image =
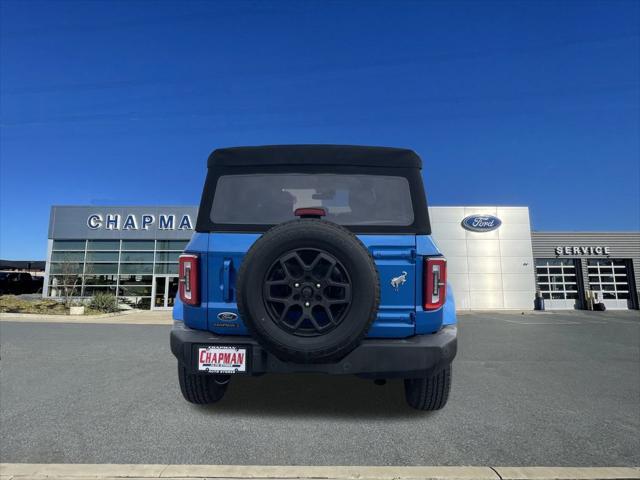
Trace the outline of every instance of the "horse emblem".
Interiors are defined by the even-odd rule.
[[[406,283],[407,272],[402,270],[402,274],[398,276],[391,279],[391,286],[397,291],[399,291],[399,287]]]

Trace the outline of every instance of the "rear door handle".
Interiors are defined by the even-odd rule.
[[[412,248],[373,248],[371,250],[372,256],[376,259],[406,259],[410,261],[415,260],[416,254],[416,250]]]

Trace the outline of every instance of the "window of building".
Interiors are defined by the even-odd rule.
[[[136,285],[151,286],[152,282],[152,275],[138,275],[132,274],[134,275],[128,274],[130,275],[120,275],[119,284],[122,285]]]
[[[78,275],[51,275],[49,281],[52,286],[70,286],[75,285],[80,286],[81,282],[81,277]]]
[[[149,274],[153,273],[153,263],[121,263],[120,266],[120,274]]]
[[[87,245],[87,250],[93,251],[97,250],[118,251],[120,248],[120,240],[88,240]]]
[[[52,262],[50,266],[50,274],[73,275],[81,275],[83,271],[83,267],[84,263],[80,262],[65,261],[63,262]]]
[[[147,262],[152,263],[154,260],[154,255],[153,251],[149,252],[141,251],[123,251],[121,255],[121,262],[138,262],[136,263]]]
[[[85,269],[84,273],[92,275],[95,274],[118,274],[118,263],[85,263]]]
[[[51,262],[84,262],[85,258],[85,254],[84,250],[82,251],[53,251],[51,255]]]
[[[143,296],[150,297],[152,293],[152,285],[146,286],[137,286],[125,285],[121,285],[118,289],[118,296],[136,296],[138,297]]]
[[[178,258],[189,241],[185,240],[54,240],[50,261],[49,296],[63,296],[63,289],[70,285],[74,285],[73,296],[92,296],[99,292],[111,293],[118,296],[122,302],[138,308],[150,308],[155,275],[178,275]],[[166,303],[173,305],[172,300]]]
[[[176,263],[159,263],[155,264],[155,274],[178,274],[178,264]]]
[[[163,262],[178,262],[179,257],[182,252],[180,251],[178,252],[157,252],[156,255],[156,262],[160,263]]]
[[[155,248],[155,240],[122,240],[122,250],[140,250],[153,251]]]
[[[85,240],[55,240],[53,243],[53,250],[59,250],[57,251],[66,250],[72,250],[85,251],[85,244],[86,244]]]
[[[108,293],[116,296],[116,288],[107,286],[89,286],[84,288],[83,296],[93,296],[99,293]]]
[[[102,251],[96,252],[88,251],[86,256],[87,262],[118,262],[119,256],[119,252],[108,252]]]
[[[117,275],[84,275],[84,285],[101,286],[116,285],[117,281]]]
[[[182,252],[186,247],[189,241],[179,240],[157,240],[156,250],[171,250],[178,251]]]

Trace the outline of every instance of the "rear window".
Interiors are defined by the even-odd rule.
[[[409,184],[405,177],[394,176],[353,174],[253,174],[220,176],[217,183],[210,218],[214,224],[274,225],[295,218],[294,211],[299,208],[322,207],[327,213],[326,219],[342,225],[407,226],[413,224],[414,215]]]

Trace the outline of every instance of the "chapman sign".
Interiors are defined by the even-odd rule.
[[[567,255],[580,256],[578,255],[587,256],[593,256],[610,255],[610,246],[555,246],[555,252],[557,256]]]
[[[169,214],[162,214],[158,215],[150,214],[144,214],[140,215],[132,214],[123,215],[117,214],[104,214],[95,213],[88,216],[86,223],[88,227],[92,230],[104,229],[109,230],[148,230],[152,227],[156,227],[160,230],[192,230],[193,228],[190,215],[186,214],[181,215]]]

